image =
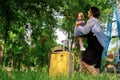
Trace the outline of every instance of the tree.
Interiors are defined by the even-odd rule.
[[[63,12],[60,13],[64,14],[63,23],[61,27],[68,35],[67,35],[69,39],[72,39],[72,43],[74,39],[73,35],[74,31],[73,31],[74,29],[76,17],[78,12],[83,12],[85,15],[85,19],[87,22],[88,17],[87,19],[87,10],[88,10],[90,6],[96,6],[100,9],[101,13],[101,16],[99,18],[102,24],[105,24],[107,20],[109,15],[112,13],[113,9],[113,4],[116,2],[112,2],[108,0],[93,0],[95,1],[91,0],[76,0],[72,1],[74,0],[71,0],[63,2],[65,3],[63,7]]]
[[[0,3],[0,19],[1,23],[0,28],[0,41],[1,45],[0,52],[0,63],[4,62],[3,66],[4,65],[7,66],[11,66],[15,68],[16,69],[20,70],[20,67],[23,65],[28,67],[33,66],[43,66],[47,64],[48,60],[48,54],[55,45],[56,47],[56,41],[55,43],[56,38],[55,34],[54,36],[55,28],[59,27],[63,29],[67,34],[69,39],[72,39],[72,44],[74,39],[73,34],[74,23],[76,18],[77,17],[75,17],[79,11],[81,11],[87,16],[86,10],[88,9],[90,5],[95,5],[99,7],[106,15],[104,15],[101,18],[102,21],[106,19],[104,18],[103,20],[103,17],[109,14],[111,5],[104,5],[107,4],[113,4],[106,0],[93,0],[95,1],[89,0],[65,0],[66,1],[60,0],[16,0],[1,0]],[[25,28],[26,23],[30,23],[32,32],[31,39],[31,45],[30,45],[25,42],[25,37],[24,39],[25,34],[26,26]],[[60,26],[56,23],[58,23],[54,15],[55,13],[56,11],[64,16],[62,26]],[[3,57],[4,55],[4,59]]]
[[[41,1],[35,0],[28,0],[24,1],[18,0],[20,1],[12,0],[1,0],[0,5],[0,14],[1,14],[0,18],[2,22],[1,28],[0,29],[1,33],[0,38],[1,36],[1,44],[2,48],[1,49],[1,53],[0,53],[2,56],[0,56],[1,64],[4,60],[4,63],[3,65],[7,66],[11,66],[15,68],[16,69],[20,70],[20,68],[21,64],[29,67],[32,65],[43,65],[47,63],[47,59],[48,52],[52,51],[50,50],[52,49],[50,48],[55,46],[55,38],[56,38],[53,33],[54,33],[54,29],[56,26],[56,21],[53,14],[55,12],[53,11],[58,11],[60,10],[59,7],[60,6],[62,1],[48,0],[39,0]],[[25,42],[24,34],[25,36],[25,25],[26,23],[30,23],[32,27],[32,32],[31,39],[32,43],[33,44],[29,45]],[[58,7],[55,5],[58,4]],[[3,60],[3,55],[4,57],[4,59]]]

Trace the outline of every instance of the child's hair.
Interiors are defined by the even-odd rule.
[[[84,18],[84,14],[81,12],[79,12],[77,16],[77,18],[79,18],[79,14],[82,19]]]

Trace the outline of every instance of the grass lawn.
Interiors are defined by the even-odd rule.
[[[42,72],[38,71],[25,71],[23,72],[19,71],[9,72],[1,70],[0,71],[0,80],[120,80],[120,74],[114,73],[103,73],[95,76],[87,73],[74,73],[74,75],[70,76],[61,76],[53,77],[49,77],[47,72],[43,72],[42,70]]]

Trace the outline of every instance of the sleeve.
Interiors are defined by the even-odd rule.
[[[88,20],[88,21],[84,27],[79,27],[80,32],[84,35],[88,34],[93,26],[94,25],[94,21],[90,20]]]

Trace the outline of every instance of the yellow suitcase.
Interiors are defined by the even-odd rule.
[[[49,76],[65,75],[68,75],[73,73],[74,71],[74,57],[72,52],[72,56],[70,52],[66,51],[58,51],[60,52],[55,52],[51,53],[50,58],[49,71]]]

